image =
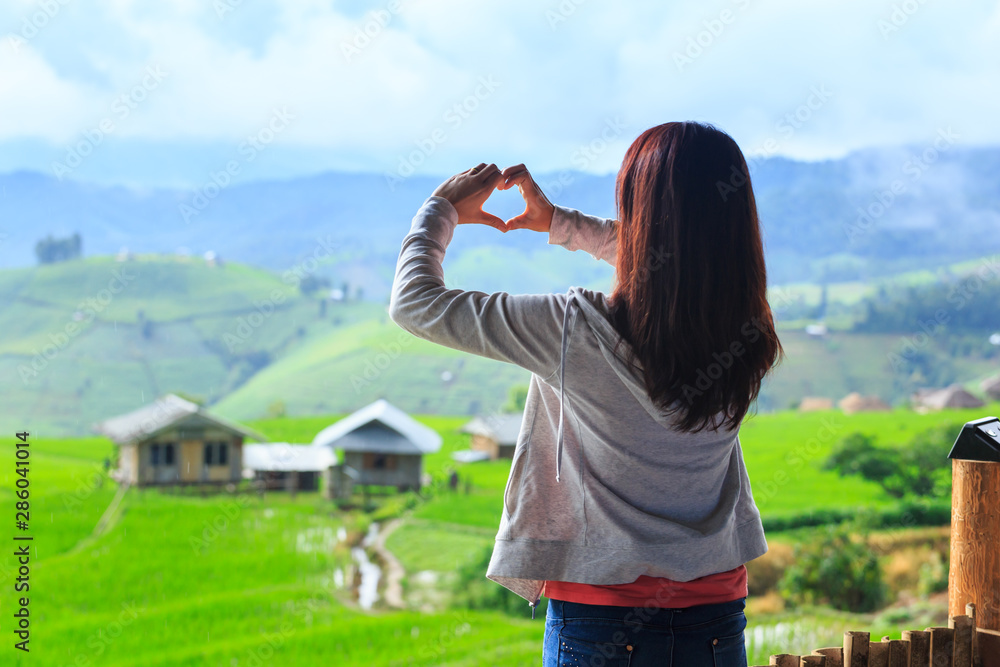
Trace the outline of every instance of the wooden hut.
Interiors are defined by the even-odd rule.
[[[798,407],[799,412],[809,412],[830,410],[834,409],[834,403],[833,399],[824,397],[804,397],[801,401]]]
[[[119,481],[138,486],[189,484],[221,484],[239,482],[242,472],[242,451],[244,439],[265,440],[262,436],[242,426],[212,415],[197,404],[172,394],[167,394],[151,403],[129,413],[103,421],[95,426],[95,430],[116,442],[120,448],[119,466],[116,475]]]
[[[243,445],[244,476],[260,481],[265,488],[292,491],[315,491],[319,489],[319,480],[324,471],[336,464],[336,456],[331,448],[300,444],[277,443]]]
[[[383,399],[379,399],[326,428],[314,437],[313,446],[343,450],[342,464],[331,466],[327,484],[328,494],[332,497],[348,497],[353,485],[395,486],[398,490],[417,490],[421,487],[422,455],[439,451],[442,439],[436,431],[420,423]]]
[[[986,405],[983,401],[964,389],[961,385],[955,384],[943,389],[927,389],[916,392],[912,397],[913,404],[918,409],[929,411],[934,411],[949,408],[976,408]]]
[[[1000,401],[1000,376],[995,376],[985,380],[980,384],[980,388],[991,400]]]
[[[463,425],[459,430],[471,435],[470,444],[470,450],[477,452],[484,452],[492,459],[507,458],[512,460],[524,415],[520,413],[509,413],[492,415],[487,417],[477,417]]]
[[[883,411],[890,411],[892,407],[877,396],[863,396],[856,392],[852,392],[838,402],[838,407],[846,414],[852,414],[860,412]]]

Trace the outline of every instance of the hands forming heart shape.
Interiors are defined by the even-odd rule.
[[[504,232],[514,229],[527,229],[548,233],[554,208],[523,164],[509,167],[501,172],[495,164],[481,163],[475,167],[450,177],[435,190],[433,195],[445,198],[454,206],[459,215],[459,224],[486,224]],[[494,190],[506,190],[516,185],[526,205],[524,212],[506,221],[483,210],[482,207]]]

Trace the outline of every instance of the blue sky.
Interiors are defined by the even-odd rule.
[[[0,7],[0,172],[33,169],[70,178],[137,185],[191,185],[234,162],[239,168],[233,179],[288,178],[332,169],[386,173],[449,174],[484,160],[504,165],[524,162],[536,172],[573,168],[600,173],[616,171],[626,147],[644,128],[670,120],[696,119],[712,122],[733,135],[747,153],[821,159],[869,146],[930,143],[940,128],[952,127],[966,145],[1000,144],[1000,6],[997,2],[724,0],[681,3],[568,0],[473,3],[466,0],[405,0],[367,3],[306,0],[176,0],[168,2],[117,0],[6,0]]]

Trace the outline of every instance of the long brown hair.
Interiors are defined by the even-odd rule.
[[[627,363],[639,362],[652,401],[675,415],[677,428],[689,432],[739,425],[759,393],[762,379],[783,355],[766,294],[767,281],[762,238],[748,167],[740,148],[730,136],[710,125],[693,122],[671,122],[645,130],[628,149],[616,181],[618,220],[616,285],[610,297],[612,324],[630,346]]]

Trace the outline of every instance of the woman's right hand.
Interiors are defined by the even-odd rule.
[[[506,190],[516,184],[526,205],[525,211],[519,215],[506,221],[507,229],[528,229],[544,233],[549,231],[554,208],[523,164],[506,168],[501,174],[504,180],[498,185],[498,189]]]

